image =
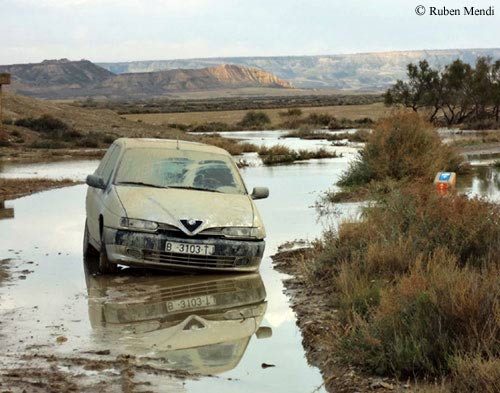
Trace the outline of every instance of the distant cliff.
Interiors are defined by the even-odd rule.
[[[243,66],[222,64],[212,67],[197,69],[181,69],[153,72],[116,74],[86,60],[74,61],[63,60],[46,60],[41,63],[0,66],[0,72],[10,72],[12,76],[12,82],[11,90],[22,94],[45,98],[59,98],[98,97],[120,98],[162,96],[174,92],[226,89],[248,87],[293,88],[290,83],[262,70]]]
[[[496,59],[500,58],[500,47],[490,49],[464,49],[428,50],[351,54],[340,55],[301,56],[257,57],[234,57],[176,60],[135,61],[122,63],[102,63],[101,66],[117,74],[135,72],[148,72],[179,68],[187,68],[192,69],[216,66],[222,64],[234,64],[247,67],[254,67],[271,73],[292,83],[295,87],[316,88],[328,88],[350,90],[363,90],[367,91],[382,90],[386,88],[397,80],[405,77],[406,65],[426,58],[433,67],[441,67],[458,58],[468,63],[474,63],[478,56],[490,56]]]

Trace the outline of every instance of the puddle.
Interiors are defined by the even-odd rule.
[[[85,272],[81,251],[83,234],[85,185],[47,191],[6,203],[6,207],[15,210],[15,219],[0,220],[0,258],[14,258],[11,270],[14,280],[0,287],[0,312],[5,322],[0,327],[4,352],[0,357],[4,366],[21,354],[80,359],[123,359],[123,355],[133,356],[135,382],[149,382],[151,391],[164,391],[165,383],[192,392],[273,392],[277,389],[292,392],[311,392],[323,383],[318,369],[308,366],[301,343],[301,337],[282,287],[283,275],[273,270],[270,258],[282,243],[298,238],[314,239],[324,228],[316,223],[316,213],[311,207],[320,192],[330,187],[347,164],[347,158],[306,162],[288,166],[243,168],[242,173],[248,187],[268,186],[272,192],[270,198],[257,202],[267,229],[267,246],[259,275],[238,278],[234,283],[231,278],[214,280],[214,276],[174,277],[165,274],[145,277],[129,269],[116,278],[95,277]],[[145,365],[155,370],[178,369],[199,373],[201,377],[180,382],[167,375],[150,375],[141,371]],[[65,162],[43,166],[47,177],[67,176]],[[175,317],[166,311],[183,307],[182,301],[199,306]],[[82,163],[87,173],[92,172],[97,162],[90,161]],[[28,171],[24,165],[22,170],[25,175],[42,172],[33,165]],[[122,365],[109,366],[110,381]],[[357,204],[346,205],[345,213],[356,212]],[[200,289],[194,295],[184,292],[193,287]],[[182,298],[168,298],[169,294],[178,291]],[[19,173],[21,169],[11,166],[8,173]],[[91,372],[86,380],[96,379]],[[73,364],[69,369],[82,371]],[[218,377],[203,377],[206,373]]]
[[[93,172],[98,165],[99,160],[73,160],[69,161],[58,161],[43,163],[3,163],[0,169],[0,177],[9,178],[34,178],[63,179],[69,179],[77,181],[84,181],[87,175]]]
[[[500,168],[482,166],[474,167],[473,174],[468,176],[458,177],[457,182],[457,188],[459,192],[464,193],[472,197],[477,196],[484,197],[494,202],[500,202]]]

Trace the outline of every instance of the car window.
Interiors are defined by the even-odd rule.
[[[115,147],[115,148],[111,153],[102,171],[101,177],[102,177],[106,185],[107,184],[108,184],[120,153],[120,149],[119,147]]]
[[[103,157],[100,162],[99,165],[95,171],[94,174],[98,176],[102,176],[103,170],[107,163],[114,150],[116,149],[116,145],[112,144],[108,149]]]
[[[138,148],[136,149],[129,149],[124,152],[115,180],[115,184],[134,184],[161,187],[184,188],[192,188],[210,191],[215,191],[224,193],[245,194],[246,190],[235,164],[230,157],[222,154],[187,150],[167,149],[156,148],[152,149]]]

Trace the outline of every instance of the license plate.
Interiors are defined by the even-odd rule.
[[[167,311],[180,311],[188,309],[194,309],[206,307],[216,305],[216,301],[214,296],[206,295],[208,296],[202,296],[186,298],[177,300],[169,301],[167,303]]]
[[[215,245],[198,244],[188,243],[170,242],[166,242],[165,248],[166,252],[179,253],[183,254],[198,255],[210,255],[214,254],[215,250]]]

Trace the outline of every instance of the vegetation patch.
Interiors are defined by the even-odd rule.
[[[424,120],[416,113],[400,112],[394,113],[391,117],[380,120],[372,133],[368,135],[366,144],[347,170],[340,178],[338,185],[343,186],[363,186],[373,181],[383,181],[389,179],[398,180],[410,180],[423,179],[430,182],[438,172],[444,170],[459,172],[466,170],[462,158],[449,146],[443,144],[437,132],[431,124]]]
[[[222,137],[218,134],[212,134],[208,135],[204,135],[197,139],[199,142],[216,146],[221,148],[227,151],[232,155],[240,155],[244,153],[252,152],[256,152],[260,149],[258,146],[251,143],[245,142],[239,142],[236,140]]]
[[[261,157],[264,164],[267,165],[272,165],[289,163],[302,160],[314,159],[333,158],[342,157],[335,152],[336,151],[331,152],[323,148],[321,148],[315,151],[301,150],[296,151],[283,145],[276,145],[269,148],[264,146],[260,148],[258,152]]]
[[[384,99],[387,106],[398,105],[410,108],[414,111],[425,113],[429,121],[447,125],[464,124],[466,128],[484,129],[500,128],[500,60],[493,61],[487,57],[478,57],[474,67],[459,59],[446,66],[441,72],[432,68],[426,60],[420,61],[418,65],[410,63],[407,67],[407,81],[398,80],[393,87],[387,90]]]
[[[330,362],[337,361],[346,365],[355,365],[370,373],[406,378],[410,377],[437,378],[452,376],[456,391],[472,391],[467,387],[473,384],[485,391],[493,391],[499,375],[494,369],[500,357],[500,206],[481,200],[455,195],[439,196],[431,186],[423,184],[403,185],[395,182],[395,187],[379,195],[374,203],[365,209],[361,220],[343,222],[337,230],[327,231],[318,243],[309,259],[297,265],[301,275],[310,286],[321,287],[326,297],[325,301],[337,310],[337,319],[326,329],[334,329],[336,337],[327,350],[331,357]],[[468,379],[474,373],[475,379]]]
[[[307,127],[303,127],[289,132],[282,137],[287,138],[298,138],[308,140],[320,140],[339,141],[346,140],[350,142],[367,142],[370,131],[366,129],[362,129],[351,132],[344,132],[330,133],[323,130],[318,130],[313,128]]]
[[[271,123],[269,116],[264,112],[258,111],[250,111],[245,114],[242,120],[237,125],[246,129],[261,129],[265,126]]]

